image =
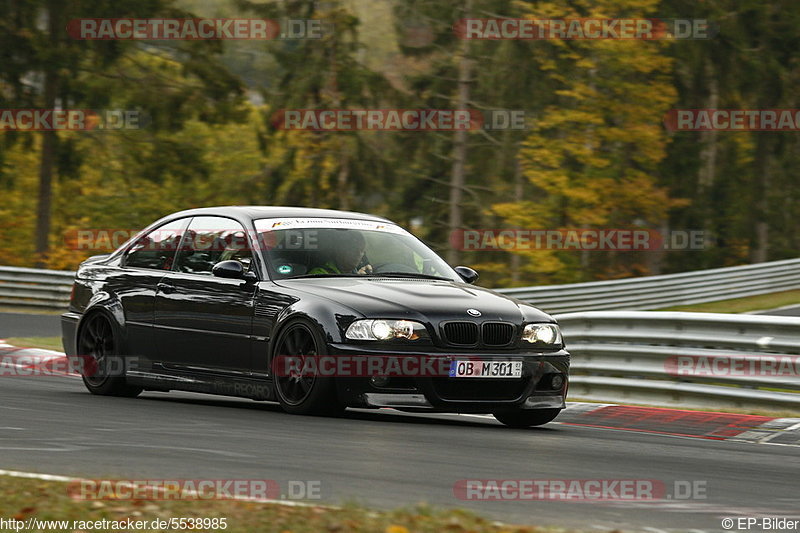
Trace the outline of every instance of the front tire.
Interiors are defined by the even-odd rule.
[[[553,409],[520,410],[515,412],[495,413],[493,415],[498,421],[507,426],[514,428],[524,428],[543,425],[555,419],[562,410],[554,407]]]
[[[272,368],[277,398],[285,412],[292,414],[307,415],[337,415],[345,410],[337,398],[334,378],[324,378],[317,375],[309,376],[300,374],[296,375],[280,375],[276,368]],[[271,361],[275,361],[277,357],[288,356],[302,360],[308,357],[326,356],[325,342],[317,327],[307,320],[295,320],[284,327],[277,336]]]
[[[126,397],[136,397],[142,392],[143,388],[128,385],[123,369],[120,376],[108,375],[108,366],[120,357],[120,342],[113,326],[109,319],[101,313],[97,312],[87,317],[80,329],[77,346],[79,356],[82,362],[81,369],[81,376],[84,384],[91,393],[96,395]]]

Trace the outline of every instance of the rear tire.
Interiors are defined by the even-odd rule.
[[[81,325],[77,344],[78,354],[81,359],[82,379],[85,386],[91,393],[96,395],[126,397],[136,397],[142,392],[142,388],[129,385],[123,371],[120,376],[110,376],[105,372],[112,357],[120,357],[120,341],[111,322],[104,314],[98,312],[88,316]]]
[[[524,428],[543,425],[555,419],[562,409],[554,408],[550,409],[522,410],[513,412],[495,413],[493,415],[498,421],[507,426],[514,428]]]
[[[275,387],[277,396],[282,408],[288,413],[302,415],[324,415],[329,416],[341,414],[346,408],[338,401],[334,379],[316,376],[279,376],[273,369]],[[298,319],[287,324],[279,333],[275,343],[271,361],[280,356],[289,356],[301,358],[326,355],[326,344],[317,327],[307,320]]]

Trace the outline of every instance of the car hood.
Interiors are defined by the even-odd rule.
[[[404,318],[437,322],[443,320],[474,320],[481,321],[494,320],[520,323],[524,321],[543,322],[553,322],[552,317],[530,305],[485,288],[449,281],[406,278],[307,278],[292,280],[282,280],[276,283],[284,287],[315,295],[340,303],[367,317],[382,318]],[[482,315],[476,318],[467,313],[468,308],[478,310]]]

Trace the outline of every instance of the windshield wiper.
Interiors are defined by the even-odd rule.
[[[346,277],[365,277],[364,275],[348,273],[327,273],[323,274],[309,274],[293,276],[277,280],[277,281],[297,279],[312,278],[323,278]]]
[[[372,273],[367,277],[400,277],[398,278],[408,277],[449,281],[453,281],[453,279],[446,277],[426,274],[420,273],[398,272],[381,272],[379,273]]]
[[[348,273],[306,274],[284,278],[275,281],[314,278],[332,278],[343,277],[366,278],[393,277],[400,278],[414,278],[438,280],[449,281],[453,281],[453,279],[446,277],[419,273],[397,272],[386,272],[384,273],[373,273],[368,275]]]

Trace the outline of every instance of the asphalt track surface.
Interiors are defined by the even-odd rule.
[[[524,430],[507,429],[489,418],[459,415],[418,415],[390,411],[349,411],[341,418],[298,417],[285,414],[274,404],[185,393],[147,393],[136,399],[91,396],[75,377],[6,377],[0,380],[0,465],[2,469],[102,479],[272,479],[285,488],[290,480],[321,481],[322,504],[357,502],[371,507],[388,509],[425,501],[440,507],[466,507],[488,517],[511,523],[548,524],[585,529],[648,531],[722,531],[722,517],[796,516],[800,513],[800,447],[693,438],[587,427],[560,423]],[[676,480],[702,483],[706,490],[706,499],[605,503],[583,503],[540,501],[463,501],[454,496],[453,485],[463,479],[641,479],[662,481],[670,494]]]
[[[349,411],[339,419],[287,416],[274,404],[185,393],[147,393],[134,400],[90,396],[76,377],[8,377],[0,381],[0,469],[95,478],[126,479],[274,479],[284,489],[290,480],[321,481],[322,503],[333,505],[349,501],[386,509],[426,502],[441,507],[463,507],[504,522],[562,526],[586,529],[646,531],[722,531],[722,517],[782,516],[800,518],[800,446],[713,440],[582,426],[563,421],[527,430],[507,429],[490,418],[476,416],[407,414],[394,411]],[[674,495],[674,483],[698,483],[706,488],[706,498],[612,503],[583,503],[544,501],[467,501],[456,498],[453,484],[464,479],[546,479],[557,480],[622,479],[654,480]],[[58,315],[0,313],[0,336],[60,336]],[[800,306],[758,314],[799,315]]]
[[[50,315],[0,312],[0,339],[12,337],[60,337],[61,335],[59,315],[55,314]]]

